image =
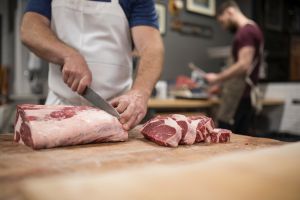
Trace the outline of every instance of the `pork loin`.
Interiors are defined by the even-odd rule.
[[[24,144],[35,149],[39,149],[91,143],[127,141],[128,137],[128,133],[123,130],[122,126],[117,119],[104,111],[92,107],[84,106],[47,105],[37,105],[25,104],[17,106],[14,141],[19,143]]]

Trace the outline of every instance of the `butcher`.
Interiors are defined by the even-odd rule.
[[[222,84],[223,87],[221,97],[221,103],[217,117],[219,126],[220,128],[231,129],[234,133],[247,134],[255,111],[260,109],[259,93],[257,87],[259,68],[261,62],[264,39],[261,31],[257,24],[244,15],[235,1],[225,1],[220,6],[217,13],[217,19],[223,28],[235,34],[232,46],[232,61],[225,70],[219,73],[210,73],[206,74],[206,79],[215,89],[215,85]]]
[[[157,17],[154,0],[96,0],[92,1],[86,0],[29,0],[21,25],[21,34],[22,42],[35,54],[49,62],[49,75],[48,79],[49,91],[46,104],[51,105],[85,105],[89,103],[80,96],[88,85],[113,105],[120,114],[120,121],[125,130],[129,130],[140,122],[146,114],[148,100],[155,84],[160,75],[162,68],[164,49],[160,34],[158,30]],[[139,65],[134,81],[132,77],[132,48],[137,50],[140,57]]]

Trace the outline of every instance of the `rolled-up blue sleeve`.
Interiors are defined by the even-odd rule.
[[[53,0],[29,0],[29,1],[25,10],[25,12],[35,12],[40,14],[46,17],[50,20],[51,20],[51,1]]]
[[[150,26],[154,27],[158,29],[159,28],[158,23],[158,19],[156,11],[155,6],[154,0],[136,0],[131,6],[131,11],[129,19],[129,23],[130,27],[132,27],[142,25]]]

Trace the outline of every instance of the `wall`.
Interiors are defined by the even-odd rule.
[[[213,29],[213,36],[211,39],[189,36],[184,36],[179,34],[175,32],[170,29],[171,20],[171,16],[167,14],[167,31],[165,36],[163,36],[166,51],[165,58],[165,65],[161,79],[168,79],[166,80],[174,79],[177,75],[182,74],[189,75],[191,71],[187,68],[187,64],[192,61],[193,62],[200,67],[209,72],[210,71],[215,72],[220,70],[221,64],[221,60],[210,59],[207,54],[207,50],[209,47],[224,46],[230,45],[232,40],[232,35],[222,29],[217,22],[215,18],[189,12],[184,9],[182,15],[182,20],[193,23],[201,24],[209,26]],[[252,2],[251,0],[239,0],[238,3],[241,7],[242,11],[248,16],[251,16],[252,10],[251,6]],[[223,1],[221,0],[217,0],[217,5]],[[166,1],[163,2],[166,4]],[[163,1],[159,1],[160,3]]]
[[[20,32],[20,28],[21,20],[23,15],[23,11],[26,5],[26,1],[22,0],[17,2],[17,6],[15,18],[15,32],[16,30],[15,39],[15,54],[14,61],[15,59],[14,74],[14,84],[11,93],[18,96],[19,95],[31,95],[30,87],[29,82],[28,76],[25,75],[28,69],[28,61],[29,55],[28,57],[29,52],[28,50],[21,42],[20,34],[17,34]]]
[[[14,35],[9,28],[9,6],[8,4],[9,0],[1,0],[0,3],[0,13],[2,17],[2,43],[1,52],[2,64],[5,66],[13,66],[14,62],[14,50],[13,46],[14,42]]]
[[[21,95],[32,95],[28,78],[29,77],[24,75],[27,73],[28,67],[28,56],[29,52],[27,48],[23,46],[20,40],[20,35],[19,35],[21,19],[23,15],[24,10],[28,0],[0,0],[0,12],[2,16],[2,45],[1,49],[2,61],[2,65],[10,67],[10,77],[11,81],[9,82],[10,94],[15,98]],[[48,68],[45,67],[41,77],[45,79],[45,84],[47,84],[46,80]],[[9,97],[12,98],[12,96]]]

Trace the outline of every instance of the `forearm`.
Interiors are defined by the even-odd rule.
[[[21,38],[23,43],[33,52],[40,57],[48,61],[62,66],[67,58],[78,52],[74,49],[65,44],[57,38],[50,28],[50,23],[47,18],[36,13],[28,12],[24,15],[21,27]]]
[[[135,81],[134,82],[132,89],[134,90],[138,90],[142,92],[149,97],[150,97],[152,91],[155,85],[161,74],[164,58],[164,49],[162,41],[160,37],[156,37],[155,41],[148,42],[143,48],[139,49],[140,59],[139,65]]]
[[[253,63],[253,59],[254,57],[255,51],[254,47],[250,46],[246,46],[239,50],[238,57],[238,61],[228,68],[219,74],[218,79],[219,82],[225,81],[233,77],[241,75],[245,75],[250,68]]]
[[[220,72],[219,76],[218,80],[219,78],[218,82],[222,82],[227,80],[233,77],[245,74],[246,72],[245,68],[242,63],[236,62],[238,63],[234,63],[233,65],[221,72]]]

